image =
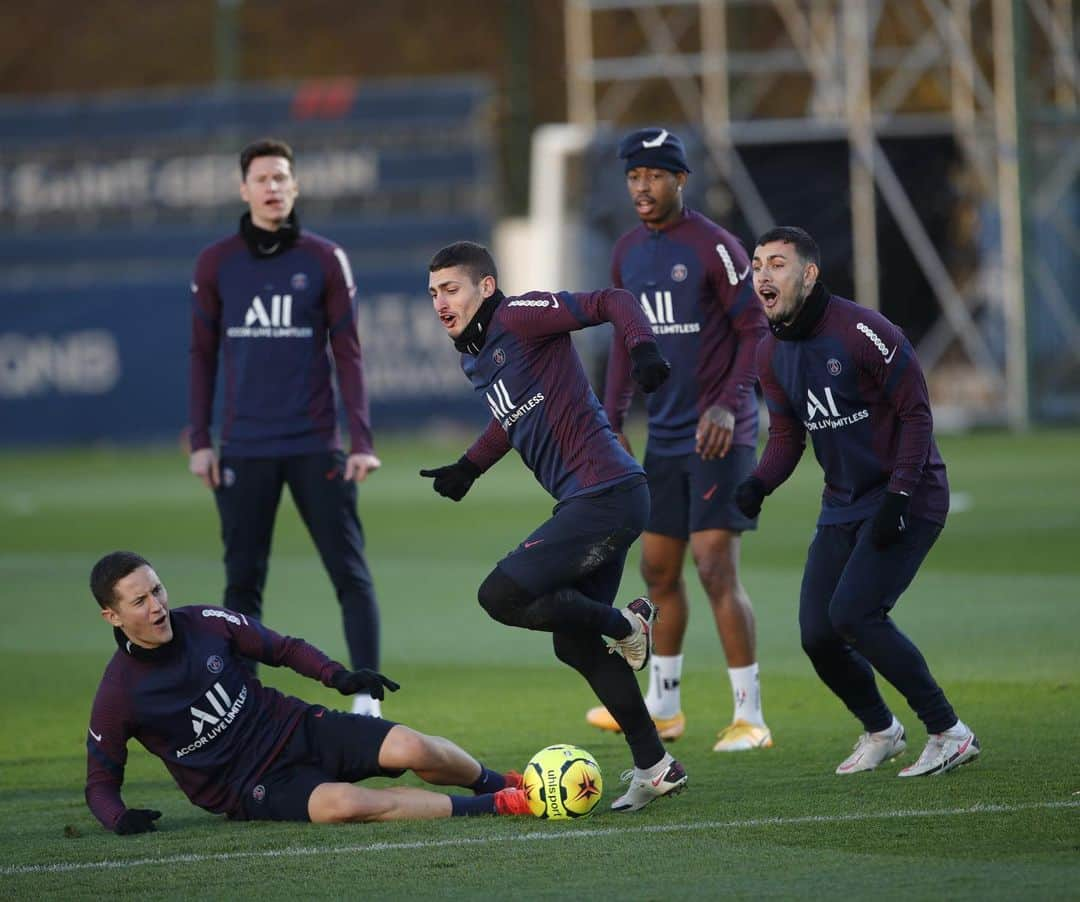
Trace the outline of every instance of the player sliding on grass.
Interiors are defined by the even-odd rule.
[[[932,436],[932,417],[925,381],[915,353],[902,331],[880,314],[831,294],[819,280],[820,255],[815,240],[802,229],[781,226],[760,236],[752,260],[754,286],[772,330],[758,348],[758,372],[770,415],[768,442],[756,470],[736,491],[736,502],[748,517],[757,517],[764,499],[790,476],[802,455],[808,431],[825,478],[822,508],[808,554],[801,590],[799,617],[802,645],[821,679],[862,723],[865,731],[835,773],[843,775],[872,769],[905,751],[905,730],[877,690],[875,670],[898,690],[925,725],[930,737],[918,760],[898,773],[902,778],[943,773],[974,759],[981,749],[973,732],[957,717],[917,647],[894,624],[889,612],[910,583],[944,526],[949,500],[945,466]]]
[[[184,794],[199,807],[240,820],[338,822],[425,819],[474,814],[531,814],[517,775],[491,772],[453,743],[377,717],[341,713],[305,703],[261,684],[241,661],[246,658],[290,668],[348,696],[363,691],[379,699],[399,684],[371,670],[349,671],[303,640],[279,635],[243,615],[217,607],[191,606],[170,610],[166,590],[147,561],[135,553],[120,551],[105,555],[92,570],[90,584],[104,619],[113,626],[118,649],[107,667],[95,697],[89,729],[86,801],[103,826],[121,835],[153,831],[161,811],[127,807],[121,797],[128,740],[135,738],[163,761]],[[398,776],[409,769],[431,784],[471,788],[473,796],[451,796],[414,788],[368,789],[352,784],[368,776]]]
[[[496,267],[486,247],[462,241],[440,250],[430,263],[429,289],[436,313],[461,353],[461,367],[477,392],[483,394],[493,417],[484,432],[456,463],[420,473],[433,478],[435,492],[459,502],[475,480],[514,447],[540,483],[558,502],[551,517],[497,564],[478,589],[479,602],[493,619],[508,625],[553,633],[555,656],[580,672],[625,733],[635,766],[627,775],[630,788],[611,805],[617,811],[639,810],[655,798],[681,791],[687,780],[682,766],[665,751],[633,673],[647,666],[655,610],[647,598],[637,598],[621,611],[613,606],[628,549],[649,519],[649,495],[643,470],[620,445],[589,385],[568,333],[609,321],[632,360],[632,375],[646,393],[657,389],[671,370],[659,352],[651,328],[632,294],[617,288],[590,293],[536,292],[508,298],[498,289]],[[612,639],[612,656],[602,637]]]

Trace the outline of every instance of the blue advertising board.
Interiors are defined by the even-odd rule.
[[[437,247],[462,238],[487,241],[492,222],[492,141],[487,110],[491,92],[482,81],[441,79],[436,83],[310,83],[291,88],[251,88],[224,93],[177,93],[0,105],[0,212],[10,227],[0,250],[0,444],[173,439],[186,427],[191,270],[199,249],[234,230],[244,207],[239,198],[238,150],[249,141],[269,134],[284,138],[294,147],[300,194],[297,209],[303,226],[341,243],[350,257],[357,284],[361,340],[375,428],[412,427],[447,418],[478,421],[471,393],[426,295],[426,264]]]

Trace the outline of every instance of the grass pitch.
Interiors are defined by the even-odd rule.
[[[1080,582],[1080,432],[940,438],[955,498],[948,527],[894,615],[923,650],[957,710],[979,733],[985,752],[976,764],[940,778],[900,781],[894,774],[922,748],[922,727],[891,688],[885,694],[908,729],[909,753],[875,772],[839,779],[832,772],[856,738],[860,727],[818,681],[799,648],[796,615],[799,579],[817,508],[821,474],[808,453],[792,481],[766,502],[760,530],[744,540],[743,577],[757,612],[764,706],[777,745],[772,750],[720,757],[710,751],[716,730],[727,722],[732,704],[723,660],[696,577],[687,571],[693,609],[683,686],[688,732],[672,749],[691,774],[687,792],[628,816],[606,811],[629,759],[621,738],[593,731],[582,718],[592,699],[581,678],[554,660],[547,636],[511,630],[489,621],[475,602],[475,587],[497,559],[548,514],[551,501],[510,457],[479,481],[461,505],[437,498],[416,470],[456,459],[463,442],[382,441],[383,469],[361,488],[361,509],[383,616],[383,669],[404,686],[385,707],[387,717],[454,738],[493,768],[521,767],[536,749],[558,741],[579,744],[593,752],[605,773],[605,797],[592,817],[575,822],[482,818],[407,824],[328,826],[231,823],[193,808],[172,784],[160,762],[132,745],[124,796],[129,805],[163,810],[158,833],[118,838],[102,830],[82,802],[87,715],[100,673],[114,646],[86,586],[89,568],[101,553],[123,546],[153,560],[174,605],[219,601],[223,569],[214,506],[174,449],[6,453],[0,456],[0,679],[0,889],[11,898],[360,898],[717,898],[873,895],[882,898],[1080,898],[1080,632],[1076,624]],[[286,499],[278,522],[265,610],[267,624],[344,656],[344,645],[332,590],[291,503]],[[266,668],[266,681],[314,702],[338,704],[335,693],[292,673]],[[628,598],[641,587],[633,555],[622,588]]]

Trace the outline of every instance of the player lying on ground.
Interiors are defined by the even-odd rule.
[[[163,761],[182,791],[198,807],[236,819],[335,822],[423,819],[476,814],[530,814],[517,774],[494,773],[447,739],[427,735],[383,719],[328,710],[263,686],[240,660],[245,657],[273,666],[286,666],[346,695],[369,691],[376,699],[400,687],[389,678],[370,670],[349,671],[303,640],[282,636],[243,615],[217,607],[189,606],[169,611],[167,592],[150,564],[136,553],[120,551],[105,555],[92,569],[90,584],[105,621],[111,624],[119,647],[106,668],[93,704],[88,737],[87,805],[102,824],[119,835],[153,831],[160,811],[127,807],[121,797],[128,742],[132,737]],[[352,784],[369,776],[398,776],[409,769],[430,784],[471,788],[473,796],[454,796],[413,788],[369,789]]]

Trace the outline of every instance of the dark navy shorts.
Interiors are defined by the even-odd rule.
[[[720,529],[738,532],[756,529],[757,521],[744,516],[734,503],[734,489],[751,474],[756,464],[756,450],[748,446],[734,445],[725,457],[705,461],[696,453],[678,456],[664,456],[647,452],[644,463],[651,496],[651,516],[646,531],[684,540],[692,533],[712,529]]]
[[[559,589],[575,587],[597,601],[610,604],[614,601],[628,550],[647,523],[649,510],[649,495],[644,476],[638,475],[598,492],[568,499],[557,504],[551,517],[535,530],[519,545],[497,564],[505,574],[537,597]]]
[[[308,802],[314,789],[324,783],[342,782],[353,783],[372,776],[399,777],[404,771],[381,769],[378,764],[379,751],[388,733],[397,724],[380,718],[349,714],[315,706],[308,709],[283,749],[257,781],[245,788],[242,798],[242,812],[235,815],[236,819],[255,820],[309,821]]]

